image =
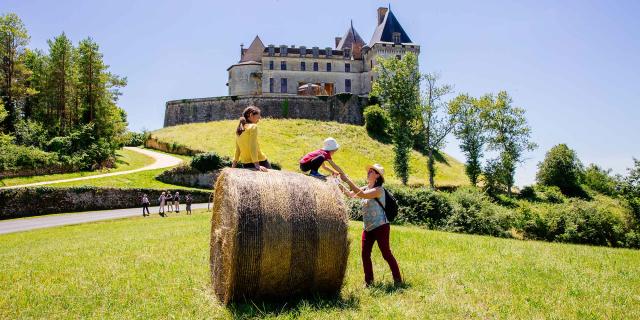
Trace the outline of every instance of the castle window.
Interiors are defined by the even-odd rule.
[[[351,80],[349,79],[345,79],[345,92],[346,92],[350,93],[351,91]]]
[[[351,72],[350,63],[345,63],[345,72]]]
[[[302,71],[306,71],[306,64],[303,60],[300,64],[300,70]]]
[[[269,61],[269,70],[274,70],[274,63],[273,61]]]
[[[281,70],[287,70],[286,61],[281,61]]]
[[[370,60],[370,68],[373,69],[373,60]]]
[[[332,69],[331,63],[327,63],[326,66],[326,70],[327,72],[331,72],[331,67]]]
[[[275,82],[274,78],[269,78],[269,92],[272,93],[274,92],[274,88]]]
[[[281,93],[287,93],[287,78],[282,78],[281,81]]]
[[[401,42],[401,34],[398,32],[393,32],[392,37],[394,44],[400,44]]]
[[[268,50],[268,56],[274,56],[275,49],[273,45],[269,45]]]
[[[349,48],[344,48],[344,49],[343,53],[345,58],[350,58],[351,56],[351,49]]]
[[[319,69],[318,62],[314,62],[313,65],[313,71],[319,71]]]

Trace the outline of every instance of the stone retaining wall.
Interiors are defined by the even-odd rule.
[[[299,96],[295,95],[287,96],[244,96],[240,97],[230,96],[168,101],[166,105],[164,127],[197,122],[204,122],[222,120],[237,119],[241,114],[244,108],[250,105],[258,106],[262,111],[262,117],[278,118],[309,119],[353,124],[364,125],[363,110],[369,103],[369,98],[348,94],[340,94],[333,96]]]
[[[158,205],[158,199],[162,191],[168,191],[174,194],[177,190],[181,195],[181,202],[184,203],[184,197],[187,193],[191,193],[194,203],[201,203],[208,202],[210,193],[206,191],[173,189],[166,190],[144,189],[128,189],[84,187],[60,188],[42,187],[34,188],[0,189],[0,219],[5,219],[49,214],[84,211],[141,207],[141,199],[143,194],[147,194],[152,206]]]

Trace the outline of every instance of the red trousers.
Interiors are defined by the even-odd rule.
[[[362,250],[361,254],[365,276],[365,282],[368,284],[372,284],[374,279],[372,262],[371,258],[371,254],[374,242],[377,242],[383,257],[389,265],[394,281],[401,282],[401,276],[398,264],[391,251],[389,243],[390,228],[390,224],[385,224],[370,231],[363,231],[361,240]]]

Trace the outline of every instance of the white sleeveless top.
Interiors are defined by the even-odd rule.
[[[365,231],[370,231],[389,222],[383,209],[378,202],[374,199],[362,199],[362,204],[364,228]],[[383,204],[381,205],[386,205],[385,198],[385,193],[384,188],[380,187],[381,191],[381,196],[377,199]],[[367,190],[366,186],[364,190]]]

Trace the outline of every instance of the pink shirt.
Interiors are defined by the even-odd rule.
[[[322,149],[318,149],[307,154],[303,157],[301,158],[299,162],[302,163],[306,163],[321,155],[324,156],[325,160],[332,160],[331,155],[329,152]]]

